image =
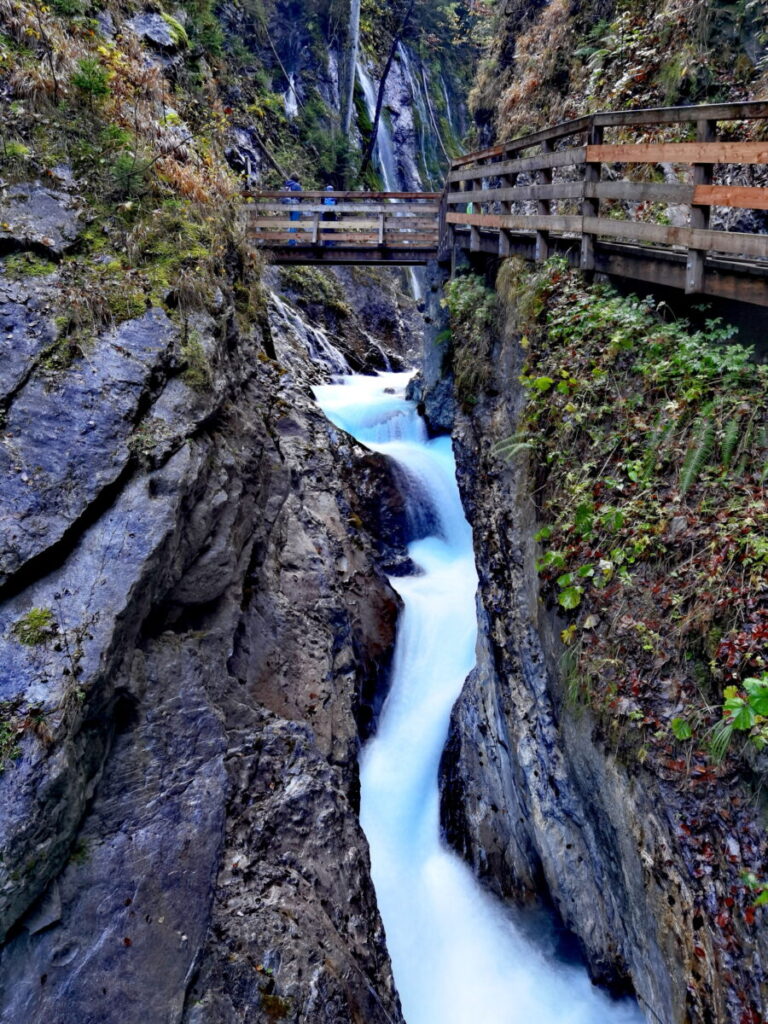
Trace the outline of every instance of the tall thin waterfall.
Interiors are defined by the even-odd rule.
[[[477,584],[470,529],[460,503],[450,438],[429,439],[413,404],[403,398],[409,374],[383,374],[376,377],[345,377],[343,383],[315,388],[316,398],[330,420],[371,448],[396,460],[406,476],[419,482],[412,495],[432,505],[433,534],[411,542],[409,552],[420,573],[390,581],[403,599],[391,685],[376,733],[361,754],[361,820],[370,845],[373,877],[406,1024],[640,1024],[642,1017],[633,1001],[615,1002],[591,985],[585,969],[558,961],[521,933],[501,904],[482,890],[464,863],[441,843],[439,825],[438,765],[447,734],[450,711],[474,662],[476,632],[475,592]]]
[[[398,191],[403,187],[398,175],[394,142],[391,128],[382,114],[379,121],[376,144],[374,148],[374,156],[378,164],[385,191]],[[363,92],[369,117],[373,122],[375,115],[378,87],[362,64],[358,63],[357,72]],[[424,293],[423,272],[409,267],[409,275],[413,297],[419,302],[423,299]]]

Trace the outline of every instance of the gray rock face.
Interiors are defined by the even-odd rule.
[[[386,679],[399,601],[375,565],[373,544],[356,509],[372,507],[381,474],[361,470],[372,456],[328,424],[312,401],[307,384],[325,372],[312,365],[300,333],[269,342],[269,350],[284,352],[288,367],[272,360],[258,331],[233,340],[233,312],[223,305],[219,320],[199,319],[212,385],[204,392],[188,387],[176,353],[176,329],[155,311],[105,336],[54,380],[35,367],[33,344],[10,382],[4,451],[13,471],[6,498],[23,508],[22,534],[7,539],[8,595],[0,607],[0,700],[20,746],[0,773],[0,929],[7,939],[0,953],[0,1021],[154,1022],[401,1021],[369,873],[367,846],[356,819],[358,721],[370,721]],[[375,522],[378,549],[396,551],[394,526]],[[24,625],[35,608],[44,625],[25,643]]]
[[[5,407],[13,394],[26,380],[38,357],[55,340],[55,330],[50,318],[44,309],[45,303],[44,292],[29,281],[14,281],[0,276],[0,357],[0,400]]]
[[[0,496],[0,588],[24,565],[60,540],[105,488],[115,483],[131,458],[127,442],[138,418],[140,405],[163,370],[161,363],[167,360],[175,331],[163,311],[149,311],[140,319],[124,323],[98,340],[95,349],[64,371],[36,375],[15,398],[6,417],[5,431],[0,440],[0,470],[6,483]]]
[[[161,14],[152,12],[143,12],[126,21],[126,26],[132,31],[152,46],[163,51],[172,52],[182,48],[183,42],[177,29],[176,31]]]
[[[535,564],[533,485],[523,466],[502,464],[490,454],[496,440],[515,434],[523,398],[518,382],[522,354],[513,340],[494,350],[492,386],[471,417],[459,411],[455,435],[460,487],[473,529],[480,581],[478,661],[453,712],[449,739],[441,767],[442,818],[448,840],[497,894],[520,902],[547,891],[565,923],[578,938],[593,977],[620,990],[630,980],[650,1020],[673,1024],[709,1024],[763,1019],[766,1010],[765,935],[736,911],[725,923],[733,932],[726,938],[715,919],[729,883],[728,846],[705,818],[705,809],[725,808],[738,835],[755,837],[757,828],[747,794],[734,784],[714,787],[708,804],[692,784],[660,766],[620,761],[589,710],[569,704],[560,669],[562,623],[539,602]],[[695,829],[701,859],[685,841],[685,829]]]
[[[447,311],[440,303],[443,285],[449,268],[435,262],[428,265],[426,281],[426,323],[421,387],[417,399],[423,404],[424,414],[431,432],[442,433],[452,431],[456,410],[451,377],[449,371],[450,364],[449,349],[446,343],[438,340],[449,328],[449,316]]]
[[[47,188],[38,183],[28,183],[9,186],[0,192],[0,240],[22,249],[41,248],[56,256],[62,256],[76,241],[80,231],[80,214],[74,199],[68,194]]]

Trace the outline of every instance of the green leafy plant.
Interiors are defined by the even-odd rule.
[[[768,671],[759,677],[751,677],[744,680],[741,689],[736,686],[725,687],[721,720],[712,729],[710,745],[713,756],[716,760],[722,760],[731,742],[734,733],[738,732],[747,733],[752,744],[759,750],[768,746]]]
[[[51,610],[44,608],[33,608],[14,624],[11,631],[14,637],[25,646],[36,646],[50,641],[58,632],[58,625]]]
[[[109,83],[110,73],[100,62],[96,57],[85,57],[78,60],[77,69],[72,75],[71,82],[86,97],[92,106],[94,100],[102,99],[109,95],[110,91]]]

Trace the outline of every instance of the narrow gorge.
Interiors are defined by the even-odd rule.
[[[0,534],[0,1024],[764,1024],[768,1019],[766,779],[768,732],[768,430],[763,308],[688,298],[574,270],[562,252],[536,262],[481,253],[474,227],[465,248],[440,243],[428,265],[347,258],[343,232],[350,196],[382,207],[363,223],[383,252],[398,195],[444,194],[451,159],[598,109],[765,99],[768,82],[768,21],[760,4],[670,0],[504,3],[487,0],[178,0],[0,0],[0,339]],[[605,214],[673,226],[682,206],[617,201]],[[285,244],[282,256],[254,242],[253,210],[265,195]],[[727,230],[765,234],[765,207],[719,216]],[[552,172],[523,172],[512,181],[489,173],[483,188],[552,186]],[[316,195],[313,258],[308,258],[298,191]],[[728,187],[765,188],[765,159],[728,178]],[[727,127],[733,138],[760,147],[766,118]],[[653,187],[685,184],[673,164],[647,171]],[[675,124],[658,132],[664,142],[691,141]],[[410,244],[428,234],[417,213]]]

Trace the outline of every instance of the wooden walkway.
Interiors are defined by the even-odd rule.
[[[453,160],[444,193],[263,192],[254,195],[248,205],[249,235],[254,245],[270,249],[276,263],[383,263],[412,265],[448,258],[459,249],[503,258],[514,253],[537,262],[559,252],[580,269],[768,307],[768,233],[727,230],[715,226],[738,211],[768,211],[768,101],[595,113]],[[733,141],[747,124],[755,141]],[[336,206],[322,203],[331,195]]]

